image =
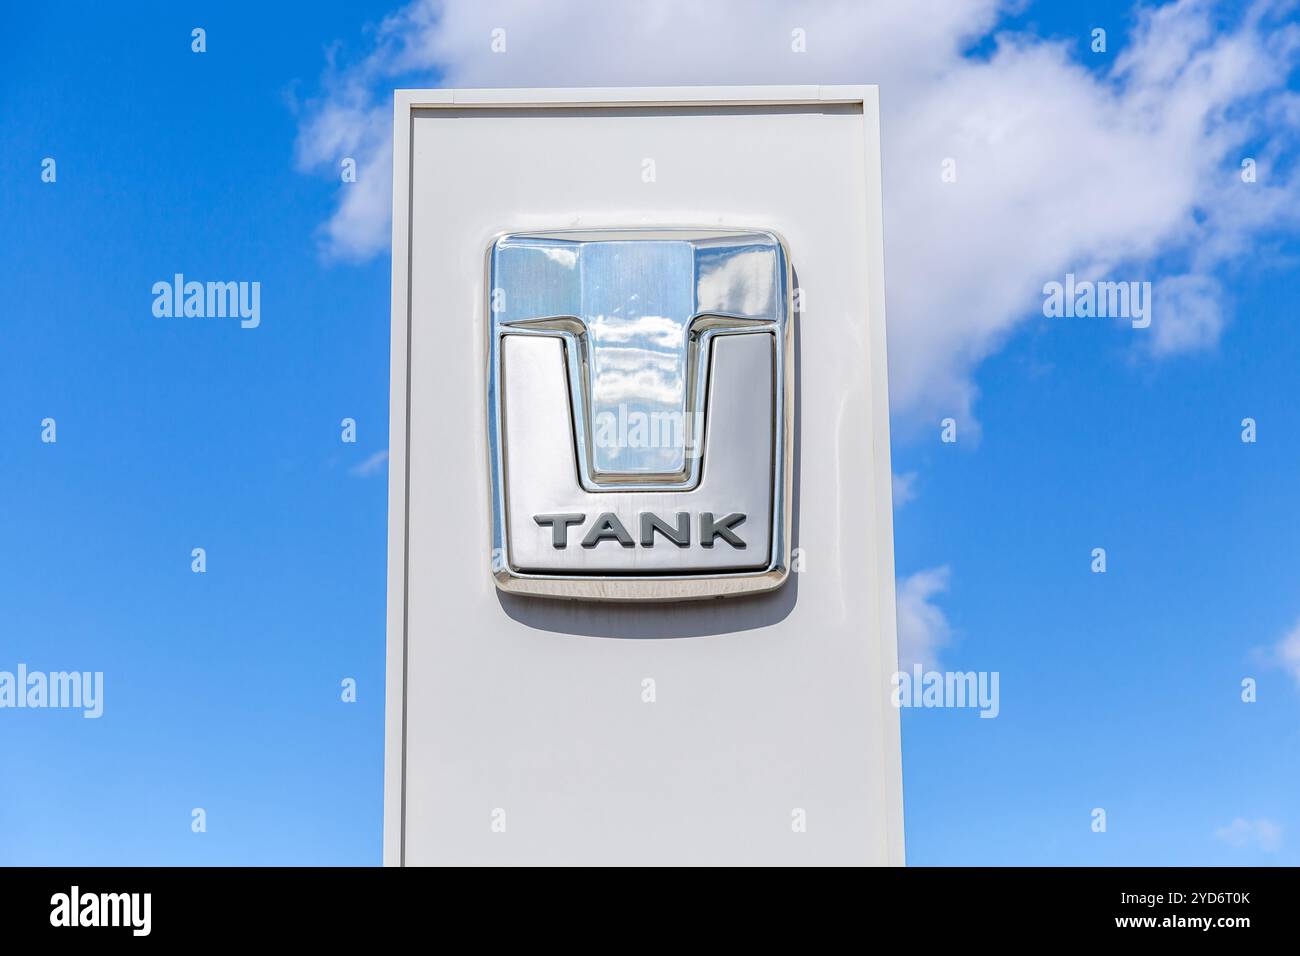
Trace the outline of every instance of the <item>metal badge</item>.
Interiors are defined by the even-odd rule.
[[[698,229],[611,230],[503,234],[488,252],[488,435],[493,511],[492,572],[502,591],[588,600],[678,600],[750,593],[780,587],[788,573],[793,394],[791,270],[782,240],[770,232]]]

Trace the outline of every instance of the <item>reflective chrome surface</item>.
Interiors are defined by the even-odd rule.
[[[505,235],[493,242],[488,255],[488,409],[493,503],[493,571],[502,589],[550,596],[621,600],[707,597],[775,588],[786,576],[789,512],[792,327],[789,262],[779,237],[765,232],[678,229],[571,231]]]

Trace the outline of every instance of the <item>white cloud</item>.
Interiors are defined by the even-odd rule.
[[[917,494],[915,487],[918,476],[916,472],[908,472],[902,474],[894,473],[892,477],[892,492],[893,508],[897,510],[916,498]]]
[[[898,665],[900,670],[910,670],[915,663],[927,670],[938,669],[938,651],[951,642],[952,629],[944,613],[932,600],[936,595],[947,591],[951,570],[944,566],[918,572],[900,581],[897,592],[898,648]]]
[[[912,424],[950,415],[969,421],[976,394],[972,373],[1022,322],[1041,321],[1041,285],[1066,274],[1157,282],[1152,322],[1143,351],[1156,357],[1215,346],[1228,317],[1218,272],[1243,262],[1274,234],[1294,232],[1300,219],[1300,180],[1284,158],[1300,137],[1300,99],[1285,88],[1300,54],[1300,25],[1276,21],[1276,3],[1256,3],[1236,19],[1201,0],[1188,0],[1138,12],[1134,32],[1102,72],[1086,68],[1087,36],[1068,41],[996,32],[1003,5],[995,0],[918,0],[905,4],[866,4],[851,0],[807,6],[772,0],[659,0],[645,3],[421,0],[398,11],[376,28],[373,52],[356,65],[327,70],[321,97],[307,107],[296,152],[300,168],[336,175],[343,155],[358,162],[358,183],[340,186],[337,209],[323,228],[324,247],[334,256],[363,260],[388,246],[391,164],[391,89],[396,85],[487,86],[674,85],[715,83],[878,82],[882,94],[891,393],[895,415]],[[1258,165],[1258,182],[1245,185],[1238,174],[1247,149]],[[797,26],[807,33],[807,53],[791,53],[790,33]],[[970,58],[962,52],[993,33],[990,53]],[[506,29],[506,53],[491,53],[491,30]],[[957,182],[941,182],[941,161],[956,159]],[[1111,50],[1122,45],[1112,29]]]
[[[368,477],[384,472],[388,456],[388,450],[385,449],[372,454],[361,462],[349,469],[349,474],[355,477]]]
[[[1210,348],[1216,345],[1225,322],[1224,297],[1221,284],[1211,276],[1189,274],[1165,278],[1156,283],[1153,298],[1160,322],[1153,321],[1151,348],[1157,355]]]
[[[1282,827],[1272,820],[1261,818],[1251,821],[1237,816],[1228,826],[1218,828],[1214,832],[1215,838],[1231,846],[1239,848],[1254,847],[1267,852],[1275,852],[1280,848],[1282,840]]]
[[[1285,668],[1300,687],[1300,619],[1292,628],[1273,648],[1273,656],[1276,662]]]

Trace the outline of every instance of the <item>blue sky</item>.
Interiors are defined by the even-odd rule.
[[[378,211],[349,209],[331,143],[382,160],[383,141],[355,131],[384,110],[393,85],[488,85],[458,36],[470,14],[450,4],[429,59],[385,59],[384,3],[321,5],[287,12],[274,4],[151,5],[113,11],[87,3],[65,18],[31,6],[9,10],[0,39],[0,233],[8,239],[0,274],[8,308],[0,378],[5,544],[0,549],[0,668],[104,671],[105,717],[87,721],[76,711],[0,710],[0,863],[375,864],[381,859],[386,473],[372,464],[387,447],[389,273],[386,252],[347,231]],[[910,477],[911,498],[895,507],[899,578],[946,567],[948,587],[925,598],[947,628],[918,638],[949,669],[1001,672],[1001,715],[988,721],[967,710],[904,711],[903,743],[909,863],[1300,864],[1300,685],[1276,650],[1300,618],[1296,476],[1300,471],[1300,414],[1292,397],[1300,347],[1294,328],[1295,210],[1250,218],[1237,198],[1200,200],[1201,172],[1186,179],[1193,196],[1150,211],[1126,193],[1087,226],[1084,210],[1061,206],[1080,240],[1039,274],[1009,276],[996,295],[957,287],[937,301],[912,298],[919,272],[901,241],[888,249],[896,473]],[[1212,276],[1220,322],[1188,348],[1156,348],[1123,323],[1043,318],[1037,287],[1069,269],[1158,282],[1170,276]],[[1073,7],[1033,2],[1020,12],[992,11],[946,63],[993,61],[981,81],[1023,66],[998,60],[994,27],[1063,46],[1063,96],[1080,86],[1074,68],[1104,87],[1135,18],[1126,4]],[[262,324],[154,318],[150,287],[179,271],[196,279],[260,281]],[[803,80],[797,69],[881,84],[883,99],[906,104],[912,80],[883,63],[876,77],[870,60],[748,67],[744,82]],[[1238,143],[1207,136],[1225,183],[1235,182],[1236,157],[1276,147],[1274,170],[1294,161],[1294,137],[1248,127]],[[887,236],[907,236],[908,203],[925,210],[907,160],[886,148]],[[524,51],[501,72],[502,85],[585,81]],[[945,245],[927,265],[933,287],[959,283],[967,250]],[[610,81],[664,82],[645,51],[611,68]],[[1139,132],[1143,151],[1186,144],[1159,125]],[[1085,37],[1096,22],[1110,28],[1110,53],[1090,55]],[[938,420],[951,406],[963,438],[941,444]],[[914,144],[914,131],[886,113],[885,139]],[[1214,30],[1233,28],[1243,7],[1205,13]],[[1107,574],[1089,572],[1092,548],[1107,548]],[[1265,108],[1225,93],[1224,113]],[[207,810],[208,833],[191,833],[191,808]],[[207,53],[190,52],[192,27],[207,29]],[[1239,440],[1245,416],[1259,421],[1258,443]],[[1242,677],[1258,680],[1258,702],[1240,701]],[[342,418],[357,420],[358,442],[340,443]],[[1107,809],[1107,833],[1091,832],[1091,808]],[[357,703],[339,701],[342,678],[357,680]],[[40,442],[43,418],[57,419],[57,444]],[[190,572],[193,547],[207,549],[207,573]],[[42,158],[57,160],[57,183],[41,182]],[[1300,89],[1288,72],[1271,105]]]

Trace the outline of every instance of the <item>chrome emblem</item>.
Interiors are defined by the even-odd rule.
[[[495,240],[488,251],[488,437],[493,518],[492,571],[501,590],[542,596],[598,600],[678,600],[750,593],[780,587],[788,573],[793,396],[793,325],[790,264],[781,240],[770,232],[701,229],[609,230],[506,234]]]

